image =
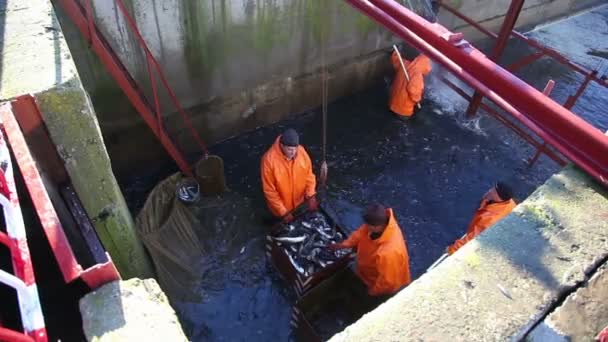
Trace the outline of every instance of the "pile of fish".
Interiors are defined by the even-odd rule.
[[[340,242],[345,238],[342,233],[338,231],[328,223],[324,215],[319,212],[308,212],[289,224],[283,225],[282,229],[273,238],[277,243],[277,245],[283,248],[295,269],[300,273],[307,277],[315,273],[321,269],[336,262],[336,261],[351,252],[347,249],[342,249],[334,251],[327,248],[328,245]]]

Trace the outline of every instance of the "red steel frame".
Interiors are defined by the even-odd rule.
[[[558,62],[583,75],[585,79],[575,94],[569,97],[567,101],[564,105],[565,108],[571,109],[591,81],[595,82],[601,86],[608,88],[608,81],[602,79],[598,77],[597,71],[591,71],[571,61],[566,57],[557,51],[547,47],[517,31],[513,30],[513,26],[508,24],[513,23],[522,7],[517,4],[520,0],[513,1],[506,15],[505,23],[510,30],[503,26],[499,35],[497,35],[450,6],[441,2],[438,4],[445,10],[462,20],[487,36],[498,40],[495,51],[500,49],[501,52],[492,59],[498,58],[504,49],[504,45],[500,48],[500,44],[505,44],[509,37],[513,37],[522,41],[538,51],[522,58],[507,67],[508,70],[513,72],[545,56],[549,57]],[[474,115],[476,109],[472,103],[468,110],[468,115]]]
[[[78,263],[65,233],[62,225],[49,197],[35,162],[32,157],[18,122],[16,116],[27,117],[30,125],[42,124],[42,119],[34,100],[29,94],[18,98],[11,103],[0,104],[0,120],[8,142],[12,150],[21,173],[52,251],[57,261],[65,282],[68,283],[80,278],[93,290],[108,282],[121,279],[109,255],[107,255],[107,262],[98,264],[85,270]],[[30,113],[34,112],[38,115],[24,115],[26,111]]]
[[[461,34],[455,34],[437,23],[432,24],[392,0],[345,0],[351,5],[389,29],[415,47],[443,66],[501,107],[537,135],[605,186],[608,186],[608,137],[585,121],[493,62],[463,39]]]

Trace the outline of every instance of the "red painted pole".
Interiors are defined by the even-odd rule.
[[[523,6],[524,0],[512,0],[506,15],[495,45],[490,56],[491,60],[498,62],[507,44],[509,38],[513,30],[519,15]],[[471,117],[475,115],[483,97],[477,90],[474,94],[467,110],[467,116]]]
[[[551,145],[604,185],[608,185],[608,138],[597,129],[491,61],[482,53],[463,40],[455,43],[449,41],[454,34],[441,25],[430,23],[404,8],[391,0],[346,0],[351,4],[401,37],[434,60],[440,63],[457,76],[471,85],[508,112]]]

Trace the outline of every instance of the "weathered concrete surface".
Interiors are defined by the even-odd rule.
[[[48,1],[22,0],[0,0],[0,100],[6,100],[23,94],[34,93],[48,89],[74,78],[77,74],[66,42],[63,38],[59,24]]]
[[[35,0],[0,0],[0,24],[4,31],[0,46],[2,59],[0,66],[1,73],[0,92],[2,101],[24,94],[33,94],[39,106],[50,136],[57,147],[57,151],[64,163],[70,179],[97,231],[105,247],[110,253],[124,279],[135,276],[148,277],[152,276],[152,269],[140,243],[136,238],[133,222],[113,173],[95,113],[88,97],[83,88],[75,66],[50,2]]]
[[[608,325],[608,264],[604,264],[596,274],[595,273],[588,283],[569,296],[562,304],[530,333],[528,340],[532,342],[549,341],[570,341],[574,342],[581,341],[592,341],[598,333]]]
[[[107,284],[95,291],[88,294],[80,300],[80,307],[85,335],[88,341],[177,341],[188,341],[184,334],[175,312],[169,304],[167,298],[154,279],[133,279],[126,281],[117,281]]]
[[[333,337],[331,341],[392,341],[413,340],[436,341],[503,341],[517,335],[571,288],[586,279],[589,267],[608,256],[608,192],[598,187],[588,176],[572,167],[568,167],[552,177],[503,220],[471,242],[430,272],[425,274],[376,310],[368,314],[341,333]]]

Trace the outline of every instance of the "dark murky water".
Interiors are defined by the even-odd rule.
[[[382,83],[367,91],[329,105],[328,142],[329,184],[326,203],[347,230],[355,229],[361,222],[359,210],[371,201],[379,201],[393,208],[407,241],[413,277],[418,277],[442,254],[446,246],[462,235],[481,196],[495,181],[502,180],[512,184],[518,198],[523,199],[558,169],[557,165],[544,156],[530,169],[525,160],[534,154],[534,150],[513,133],[491,118],[484,116],[468,121],[462,118],[466,103],[442,84],[431,79],[426,104],[414,120],[403,122],[393,117],[387,109],[387,91]],[[264,255],[263,238],[267,229],[261,221],[264,204],[260,186],[259,159],[278,134],[287,127],[295,127],[301,134],[301,140],[313,158],[316,172],[319,164],[321,137],[321,115],[317,111],[239,136],[214,146],[211,151],[224,157],[227,179],[233,195],[246,203],[247,211],[231,209],[233,214],[245,219],[229,234],[214,238],[202,291],[204,299],[199,303],[177,303],[176,308],[189,335],[196,341],[210,340],[247,341],[287,340],[290,334],[289,323],[293,295],[270,266]],[[555,62],[544,59],[521,71],[525,79],[541,89],[550,77],[558,83],[552,97],[562,104],[567,96],[574,93],[581,78]],[[608,120],[605,109],[608,105],[608,90],[592,85],[573,110],[601,129],[608,130]],[[133,212],[141,207],[147,193],[159,179],[175,171],[174,166],[167,166],[150,175],[126,182],[125,194]],[[603,36],[608,35],[608,6],[591,14],[604,20],[604,27],[598,24],[595,29]],[[592,69],[602,58],[584,53],[572,55],[578,62]],[[558,34],[564,30],[556,25],[531,33],[537,40],[548,41],[547,35]],[[504,59],[512,60],[531,51],[513,41]],[[577,41],[576,51],[590,49],[608,41]],[[563,54],[568,54],[574,42],[569,42]]]

